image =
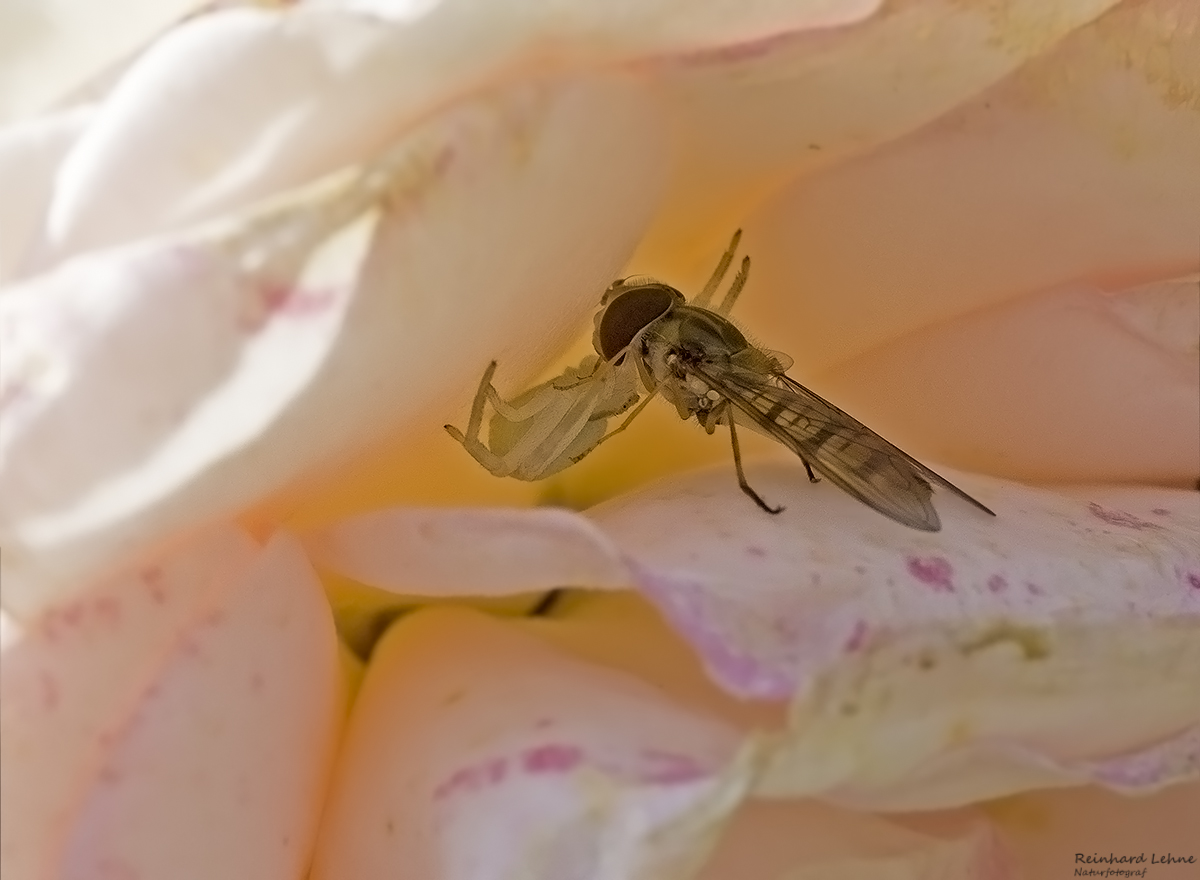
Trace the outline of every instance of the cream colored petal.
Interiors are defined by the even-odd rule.
[[[1200,298],[1195,277],[1164,281],[1113,293],[1081,285],[1032,295],[907,334],[846,363],[820,378],[814,386],[906,449],[920,450],[937,459],[1012,478],[1051,482],[1120,481],[1195,487],[1200,471]]]
[[[124,0],[97,5],[86,0],[63,0],[53,3],[41,3],[36,0],[16,0],[0,6],[0,121],[38,112],[90,81],[97,73],[123,59],[164,28],[202,4],[200,0]]]
[[[710,862],[698,875],[698,880],[742,880],[748,876],[786,880],[1001,880],[1019,877],[1017,865],[994,829],[977,815],[965,815],[930,834],[913,831],[883,817],[845,810],[811,801],[777,802],[751,801],[737,813]]]
[[[5,195],[0,202],[0,284],[8,283],[21,274],[29,252],[35,248],[43,231],[47,212],[53,194],[56,172],[62,159],[86,129],[94,115],[94,108],[85,106],[70,109],[57,114],[0,128],[0,191]]]
[[[308,860],[345,705],[333,623],[317,579],[293,542],[283,537],[260,550],[234,530],[219,530],[156,566],[124,574],[69,603],[49,610],[4,647],[0,792],[5,819],[0,853],[5,878],[130,876],[295,878]]]
[[[779,194],[748,223],[745,250],[755,258],[750,284],[737,309],[748,328],[771,328],[763,343],[794,355],[800,380],[904,333],[1022,295],[1076,281],[1117,289],[1195,272],[1200,231],[1200,178],[1195,157],[1200,154],[1200,6],[1165,0],[1119,6],[965,106],[880,151],[799,182]]]
[[[87,567],[101,565],[178,529],[246,506],[316,467],[326,467],[396,431],[427,438],[465,410],[488,359],[499,358],[506,381],[525,379],[555,352],[626,258],[654,209],[661,157],[651,105],[628,82],[605,79],[518,88],[462,107],[408,137],[371,167],[348,170],[235,223],[89,256],[2,298],[7,412],[3,422],[6,607],[27,613]]]
[[[1127,798],[1094,788],[1029,793],[988,804],[984,810],[999,827],[1018,858],[1028,878],[1074,876],[1077,869],[1146,871],[1142,876],[1159,880],[1190,880],[1196,876],[1200,858],[1195,842],[1195,817],[1200,814],[1200,784],[1190,784],[1145,797]],[[1096,860],[1112,858],[1112,862]]]
[[[564,3],[556,7],[539,2],[475,3],[446,0],[415,7],[397,4],[395,13],[299,6],[281,10],[233,10],[200,18],[165,37],[133,68],[110,97],[96,126],[63,165],[63,183],[49,220],[47,265],[74,253],[209,218],[371,154],[412,125],[467,94],[530,75],[620,64],[661,53],[764,40],[774,35],[855,20],[872,12],[879,0],[817,0],[805,3],[689,4],[685,15],[673,4]]]
[[[669,98],[680,147],[665,208],[642,251],[656,272],[695,271],[701,284],[707,273],[708,251],[719,252],[732,228],[754,207],[794,177],[814,175],[924,126],[991,87],[1115,5],[1111,0],[1078,0],[1049,4],[1036,0],[999,3],[905,0],[887,3],[864,22],[835,30],[801,33],[753,47],[732,47],[664,59],[655,69]],[[804,259],[819,243],[791,240],[785,246]],[[817,287],[797,299],[827,295]]]
[[[520,510],[479,508],[395,508],[360,515],[307,535],[304,544],[315,565],[380,589],[415,596],[471,595],[496,596],[582,583],[595,588],[621,588],[629,585],[629,574],[620,553],[590,522],[572,513],[553,509]]]
[[[435,880],[502,878],[690,878],[749,784],[752,752],[739,749],[736,731],[714,719],[677,707],[638,679],[573,659],[509,625],[466,610],[422,611],[398,623],[377,646],[349,723],[325,815],[312,874],[314,880],[352,876],[364,880],[403,873]]]

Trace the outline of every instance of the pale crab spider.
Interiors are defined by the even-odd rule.
[[[639,404],[644,388],[655,388],[639,357],[626,357],[629,347],[648,326],[678,302],[687,301],[679,291],[653,279],[635,276],[615,281],[605,292],[594,320],[593,345],[597,353],[584,359],[580,365],[505,402],[491,383],[497,366],[493,360],[483,375],[472,406],[465,434],[448,424],[444,429],[493,475],[536,481],[560,472],[585,457],[600,444],[624,430],[656,395],[653,390]],[[737,229],[707,284],[689,304],[706,309],[732,263],[742,232]],[[746,257],[715,313],[728,316],[747,280],[750,259]],[[480,438],[486,402],[493,406],[486,446]],[[617,428],[605,433],[610,419],[627,411],[637,405]]]

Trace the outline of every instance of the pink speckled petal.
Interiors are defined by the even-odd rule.
[[[69,604],[54,607],[5,644],[2,670],[0,799],[4,810],[2,868],[5,878],[130,876],[291,878],[298,876],[309,858],[344,705],[333,622],[319,584],[293,539],[279,538],[260,551],[241,533],[222,529],[155,566],[117,577]]]
[[[279,9],[236,9],[205,16],[181,27],[152,47],[108,98],[98,123],[63,166],[62,182],[47,229],[47,264],[81,251],[210,218],[368,156],[414,124],[471,93],[545,71],[567,77],[580,69],[621,65],[637,59],[719,45],[755,44],[785,33],[849,22],[871,14],[880,0],[827,0],[798,4],[784,0],[757,0],[732,6],[716,3],[693,3],[682,16],[674,4],[625,4],[618,13],[607,2],[573,3],[554,8],[529,0],[476,4],[445,0],[436,3],[380,5],[375,9],[327,4]]]
[[[737,307],[747,326],[772,328],[764,344],[796,356],[799,376],[810,376],[904,333],[1016,297],[1078,281],[1114,289],[1195,272],[1200,231],[1200,179],[1194,158],[1200,154],[1200,114],[1195,113],[1200,84],[1200,5],[1167,0],[1121,4],[961,108],[867,156],[801,180],[781,191],[747,224],[746,249],[756,258],[749,288]]]
[[[603,505],[588,514],[636,565],[638,583],[701,653],[711,672],[726,688],[750,698],[792,699],[790,742],[782,743],[759,789],[774,794],[816,794],[869,806],[923,808],[952,805],[1032,786],[1080,779],[1081,772],[1110,785],[1109,761],[1130,761],[1200,722],[1200,698],[1187,671],[1200,668],[1200,555],[1194,539],[1200,527],[1200,496],[1190,491],[1106,488],[1059,493],[948,473],[998,513],[993,520],[942,494],[943,532],[923,535],[889,522],[827,484],[809,485],[801,467],[783,463],[749,469],[750,482],[771,502],[786,505],[786,513],[768,519],[741,495],[727,468],[675,480]],[[1194,739],[1169,746],[1175,756],[1141,781],[1123,780],[1120,786],[1152,788],[1195,776]],[[1014,748],[1038,755],[1025,775],[1014,771]]]
[[[632,249],[654,207],[662,155],[652,104],[627,80],[602,79],[516,88],[444,114],[368,166],[347,170],[226,224],[85,256],[0,298],[5,415],[0,436],[0,531],[5,543],[5,606],[26,615],[88,567],[103,566],[174,531],[238,510],[318,467],[334,472],[333,463],[397,431],[428,438],[437,432],[466,408],[488,359],[499,358],[505,383],[525,379],[561,347]]]
[[[421,611],[394,626],[375,649],[349,723],[322,826],[312,879],[396,877],[398,871],[431,880],[485,880],[489,878],[681,878],[691,876],[731,811],[738,806],[751,780],[753,748],[740,748],[736,729],[672,703],[660,692],[633,677],[573,658],[514,626],[465,610]]]
[[[1197,775],[1195,726],[1200,723],[1200,698],[1187,671],[1200,668],[1200,550],[1200,495],[1188,491],[1103,487],[1056,492],[946,471],[947,475],[998,512],[994,520],[942,492],[937,498],[944,530],[934,534],[914,532],[883,517],[826,483],[811,485],[796,462],[750,466],[749,480],[770,502],[787,506],[784,514],[769,518],[740,493],[729,467],[674,478],[603,504],[586,514],[597,529],[566,527],[568,514],[498,511],[475,521],[494,531],[496,582],[478,559],[417,540],[412,516],[434,531],[440,514],[447,528],[465,515],[453,510],[367,517],[341,526],[340,555],[318,556],[324,565],[380,585],[411,590],[427,580],[435,594],[459,579],[470,593],[517,591],[511,568],[523,558],[519,542],[508,560],[497,536],[522,534],[550,560],[543,574],[530,574],[530,584],[590,586],[565,580],[596,566],[611,586],[622,580],[612,566],[621,560],[627,581],[648,596],[697,652],[718,684],[743,699],[791,701],[790,733],[781,738],[757,790],[772,795],[820,795],[869,808],[937,808],[1034,787],[1090,780],[1126,790],[1149,790]],[[396,541],[403,550],[395,556],[382,548]],[[390,536],[389,521],[408,530]]]
[[[1200,471],[1200,302],[1195,277],[1162,281],[1115,293],[1079,286],[1026,297],[910,333],[844,364],[822,378],[819,387],[903,447],[927,450],[929,455],[994,474],[1029,480],[1141,482],[1194,486]]]

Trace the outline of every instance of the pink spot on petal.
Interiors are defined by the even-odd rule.
[[[39,680],[41,691],[41,701],[44,708],[48,711],[52,711],[58,706],[60,694],[59,687],[57,680],[51,673],[43,671],[40,676]]]
[[[844,646],[845,652],[855,652],[862,648],[865,644],[868,633],[868,626],[863,619],[857,620],[853,629]]]
[[[999,574],[993,574],[988,579],[986,585],[990,592],[997,593],[1002,592],[1007,589],[1008,584],[1005,578]]]
[[[1169,509],[1161,508],[1155,508],[1151,510],[1152,514],[1159,516],[1169,516],[1171,512]]]
[[[1045,591],[1039,586],[1031,582],[1026,582],[1025,585],[1026,590],[1030,595],[1039,596],[1045,596]]]
[[[941,557],[909,557],[907,563],[908,570],[916,579],[929,586],[936,592],[954,592],[954,587],[952,581],[953,570],[949,561]]]
[[[582,750],[574,746],[555,744],[551,744],[528,749],[522,756],[522,765],[524,770],[530,773],[553,773],[566,772],[572,770],[582,762],[583,756]]]
[[[1093,516],[1110,525],[1131,528],[1136,530],[1155,529],[1161,529],[1158,525],[1142,519],[1134,514],[1119,510],[1109,510],[1092,501],[1088,507]]]
[[[1200,590],[1200,573],[1193,572],[1189,572],[1186,577],[1189,584],[1193,589]]]
[[[434,798],[439,800],[456,793],[475,793],[502,782],[507,773],[507,761],[501,757],[461,768],[455,772],[435,789]]]
[[[647,766],[646,771],[641,774],[642,781],[657,784],[679,784],[693,781],[709,775],[706,769],[695,759],[686,755],[653,749],[649,749],[641,751],[641,756]]]
[[[751,556],[762,558],[767,555],[766,550],[758,546],[751,545],[746,547],[746,553]]]
[[[121,608],[120,603],[116,598],[109,596],[102,596],[96,598],[93,603],[93,608],[97,615],[101,617],[109,624],[115,624],[119,622],[121,615]]]

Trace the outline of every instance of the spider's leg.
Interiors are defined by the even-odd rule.
[[[601,437],[588,451],[589,453],[601,444],[616,435],[624,431],[634,419],[656,395],[656,392],[651,392],[647,397],[634,408],[618,427]],[[587,452],[577,457],[575,461],[582,459]]]

